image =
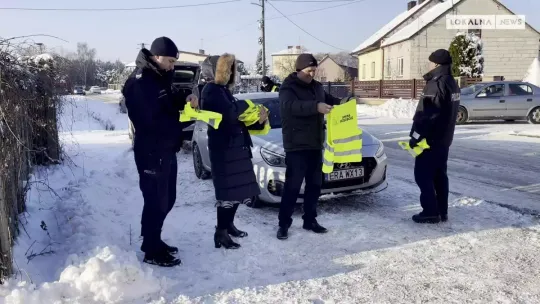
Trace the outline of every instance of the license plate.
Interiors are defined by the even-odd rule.
[[[365,168],[361,167],[360,168],[356,168],[343,170],[334,171],[326,175],[326,180],[329,181],[335,181],[353,179],[360,178],[364,177],[364,169]]]

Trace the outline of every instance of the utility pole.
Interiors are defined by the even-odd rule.
[[[261,7],[262,11],[261,19],[259,22],[259,26],[261,30],[261,36],[259,39],[259,43],[262,47],[262,62],[263,68],[262,66],[263,75],[261,76],[266,76],[267,71],[266,70],[266,54],[265,41],[265,1],[267,0],[259,0],[259,4],[253,3],[251,4],[253,4]]]
[[[145,43],[139,43],[141,44],[137,44],[141,46],[141,49],[144,49],[146,45]]]

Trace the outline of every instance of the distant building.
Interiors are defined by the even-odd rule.
[[[316,75],[316,79],[321,82],[339,82],[348,81],[354,79],[358,77],[358,59],[353,56],[326,55],[319,62],[319,66]]]
[[[190,62],[192,63],[201,64],[206,58],[210,56],[211,55],[205,54],[205,50],[200,49],[198,53],[183,51],[179,51],[179,56],[178,61]]]
[[[452,41],[458,32],[465,32],[474,33],[481,38],[483,45],[484,69],[484,79],[502,76],[509,80],[522,78],[533,59],[539,56],[540,42],[540,33],[528,24],[522,29],[447,29],[446,17],[454,15],[515,15],[498,0],[421,0],[408,2],[406,11],[400,14],[363,42],[351,53],[358,57],[359,80],[404,79],[420,79],[428,70],[428,56],[434,51],[441,48],[448,49]]]
[[[272,54],[272,75],[276,76],[282,80],[290,74],[290,73],[295,72],[295,63],[298,56],[303,53],[307,53],[307,49],[302,46],[288,46],[288,48],[279,52]]]

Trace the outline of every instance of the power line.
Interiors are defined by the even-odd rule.
[[[194,4],[180,5],[172,6],[150,7],[128,8],[34,8],[12,7],[0,7],[0,10],[8,10],[31,11],[94,11],[132,11],[151,10],[172,9],[194,7],[207,6],[221,4],[236,2],[242,1],[240,0],[225,0],[227,1],[214,2]]]
[[[352,1],[342,4],[317,9],[301,12],[295,13],[287,15],[289,17],[301,15],[316,12],[322,11],[349,5],[358,3],[366,1],[367,0],[354,0],[356,1]],[[207,40],[208,41],[212,41],[227,37],[233,35],[235,32],[242,31],[250,28],[248,27],[259,23],[259,21],[255,21],[244,25],[235,29],[234,29],[227,34]],[[264,18],[267,20],[265,21],[286,18],[283,16],[273,16],[275,17]]]
[[[293,2],[303,3],[307,2],[312,3],[328,3],[347,2],[351,2],[355,0],[273,0],[271,1],[278,2]]]
[[[337,47],[321,40],[315,36],[305,30],[294,22],[287,16],[284,14],[279,10],[269,1],[268,4],[273,7],[273,8],[290,22],[305,33],[318,41],[324,44],[339,50],[346,51],[348,51],[347,50]]]

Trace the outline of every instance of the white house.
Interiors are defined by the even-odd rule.
[[[448,49],[452,40],[458,32],[473,32],[481,37],[483,45],[484,67],[484,80],[497,76],[503,76],[508,80],[522,78],[533,60],[539,56],[540,44],[540,33],[528,24],[522,29],[447,29],[447,16],[458,15],[515,15],[498,0],[419,0],[419,2],[411,1],[407,4],[407,11],[403,12],[356,48],[353,52],[359,59],[359,71],[368,70],[365,79],[359,76],[359,80],[401,79],[421,78],[428,70],[428,58],[430,53],[439,48]]]

